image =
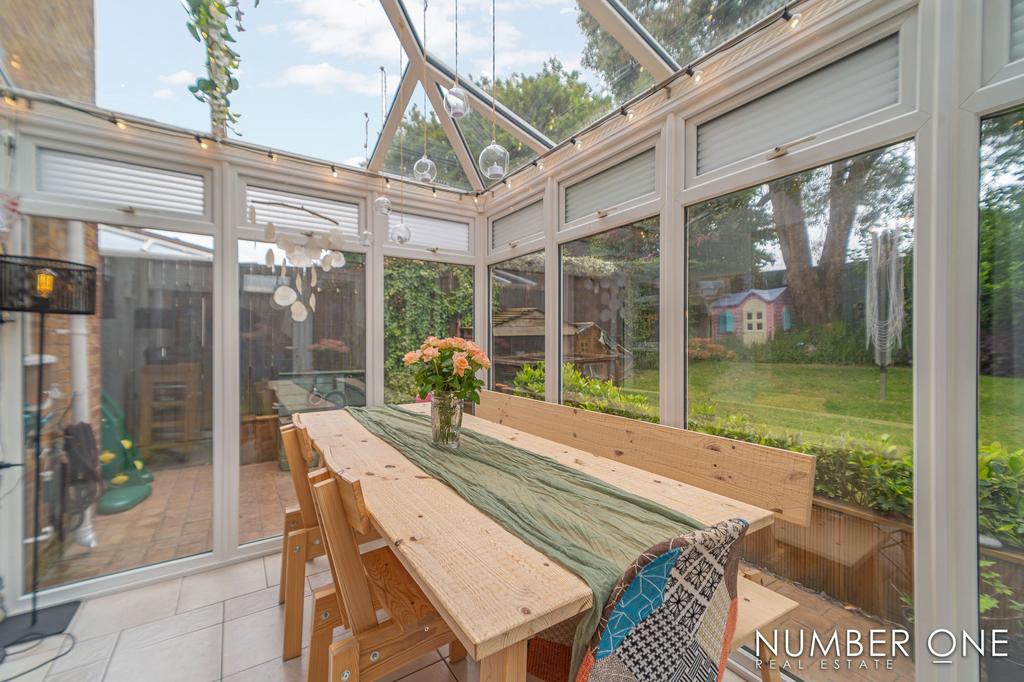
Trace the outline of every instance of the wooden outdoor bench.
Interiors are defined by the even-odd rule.
[[[776,518],[804,527],[810,525],[816,459],[812,456],[672,427],[484,390],[476,415],[518,430],[626,464],[772,511]],[[741,579],[738,590],[739,601],[737,625],[732,649],[753,644],[758,629],[766,635],[799,606],[796,602],[763,586],[755,579]],[[772,666],[767,652],[762,652],[761,678],[766,682],[781,680],[778,668]]]

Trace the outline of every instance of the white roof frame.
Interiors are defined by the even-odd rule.
[[[456,74],[449,66],[425,49],[413,25],[403,0],[379,0],[409,60],[396,94],[392,101],[368,165],[369,170],[379,173],[417,85],[422,85],[438,119],[473,190],[480,193],[486,187],[464,137],[456,123],[443,114],[443,90],[453,86]],[[577,0],[581,10],[587,12],[657,81],[663,81],[683,69],[617,0]],[[555,142],[499,102],[492,102],[492,97],[468,79],[459,78],[459,83],[469,96],[470,107],[539,155],[555,148]]]

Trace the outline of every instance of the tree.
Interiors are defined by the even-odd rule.
[[[551,139],[562,140],[611,108],[611,100],[596,93],[583,81],[578,71],[567,71],[557,59],[551,58],[537,74],[514,73],[507,79],[497,79],[495,90],[497,100]],[[418,103],[414,103],[407,114],[385,159],[385,168],[399,172],[404,165],[403,175],[410,175],[413,163],[422,155],[425,129],[429,156],[438,164],[438,183],[450,186],[468,188],[468,181],[434,112],[425,115]],[[460,126],[469,144],[470,155],[474,160],[491,140],[491,125],[488,118],[474,111],[460,121]],[[510,134],[498,128],[496,132],[497,141],[510,151],[512,169],[532,158],[533,152]],[[491,91],[490,80],[482,77],[477,83],[487,94]],[[400,154],[399,145],[404,138],[404,154]]]

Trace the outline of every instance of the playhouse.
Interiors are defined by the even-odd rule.
[[[787,286],[769,289],[753,289],[725,295],[712,303],[710,308],[713,339],[722,339],[730,337],[739,337],[746,346],[762,343],[772,338],[777,331],[789,331],[793,323],[792,305]]]

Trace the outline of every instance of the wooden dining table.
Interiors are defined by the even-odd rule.
[[[593,594],[585,582],[499,525],[443,483],[426,474],[386,442],[373,435],[344,410],[295,414],[294,419],[304,426],[326,465],[336,472],[347,472],[360,480],[366,507],[376,530],[388,544],[467,650],[480,665],[481,682],[518,682],[526,679],[526,641],[532,636],[591,607]],[[683,513],[708,526],[734,517],[747,520],[750,533],[773,523],[773,512],[466,414],[462,426],[557,461]],[[406,406],[421,413],[429,413],[428,403]]]

